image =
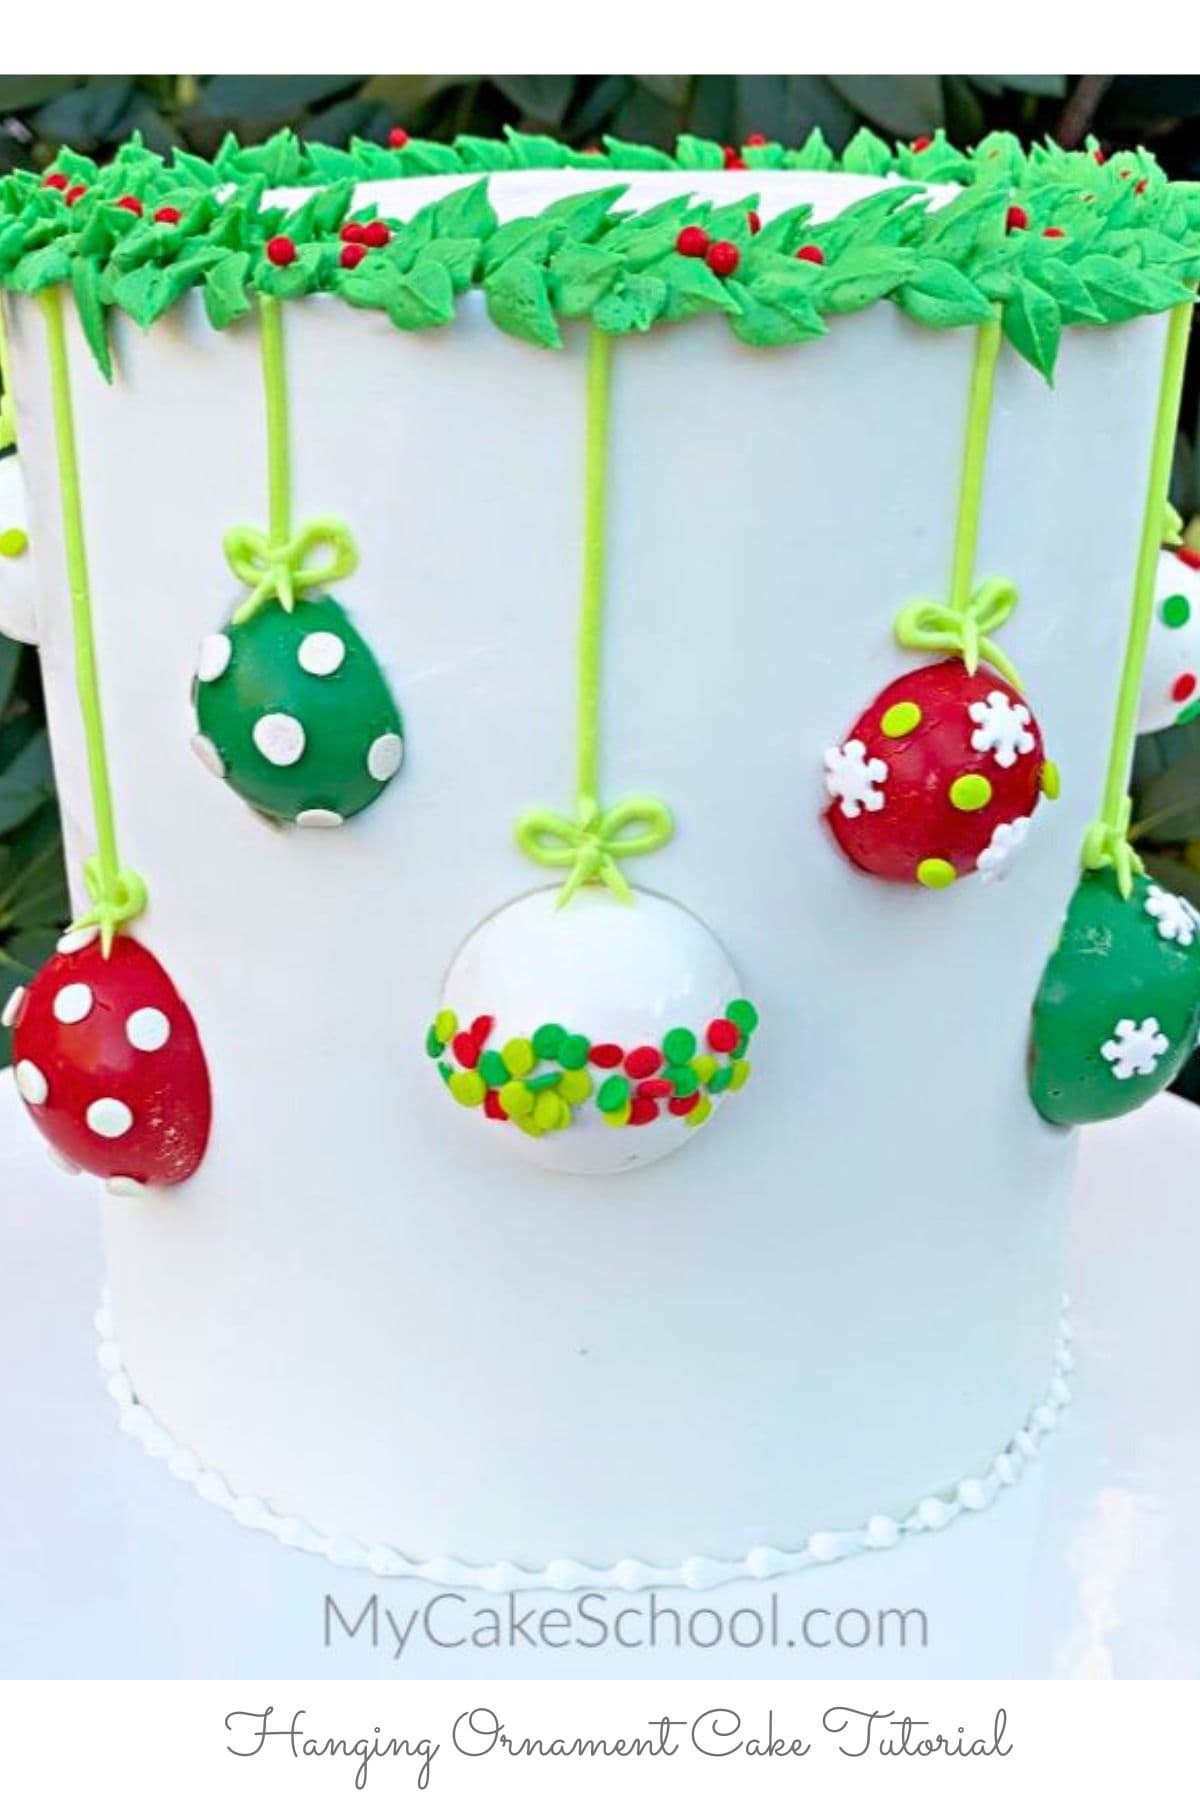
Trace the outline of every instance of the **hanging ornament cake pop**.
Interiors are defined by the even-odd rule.
[[[192,747],[206,768],[229,784],[252,807],[273,820],[314,828],[336,827],[373,804],[399,770],[404,754],[403,724],[384,675],[371,650],[339,604],[322,590],[355,571],[358,556],[349,530],[340,520],[317,519],[292,532],[286,377],[280,301],[264,295],[260,307],[268,431],[270,522],[268,534],[243,526],[228,532],[224,547],[232,571],[251,591],[225,628],[201,643],[193,689],[197,728]]]
[[[630,888],[620,864],[662,847],[673,833],[673,818],[661,799],[632,795],[605,809],[599,801],[600,656],[603,614],[608,411],[612,348],[609,338],[593,329],[588,359],[586,493],[580,640],[577,807],[573,816],[530,807],[517,822],[517,843],[534,862],[565,873],[564,885],[528,893],[491,916],[464,942],[450,968],[424,1045],[450,1096],[488,1131],[545,1168],[572,1173],[612,1174],[650,1163],[687,1142],[751,1076],[749,1053],[759,1017],[722,945],[696,917],[669,899]]]
[[[881,879],[942,889],[977,871],[985,881],[1003,876],[1025,839],[1039,799],[1058,795],[1058,770],[1046,759],[1041,731],[1012,665],[991,637],[1018,603],[1014,584],[998,577],[973,585],[989,421],[1001,327],[997,319],[980,329],[971,390],[965,453],[948,604],[919,600],[906,605],[896,618],[895,635],[905,649],[951,652],[950,657],[897,677],[858,717],[842,741],[825,751],[826,820],[839,847],[856,867]]]
[[[197,1172],[208,1145],[213,1110],[206,1060],[194,1020],[168,974],[146,946],[124,934],[145,910],[148,895],[141,876],[121,863],[103,727],[61,294],[54,287],[42,295],[62,495],[64,534],[84,738],[87,751],[98,850],[83,869],[91,904],[29,986],[10,995],[3,1022],[11,1027],[15,1084],[27,1111],[61,1163],[104,1179],[115,1194],[176,1186]]]
[[[1200,554],[1180,543],[1163,548],[1158,556],[1152,620],[1141,695],[1138,729],[1141,733],[1157,732],[1200,716]]]
[[[1148,878],[1129,837],[1130,803],[1126,788],[1138,722],[1138,705],[1154,618],[1163,517],[1182,388],[1191,303],[1175,308],[1170,320],[1130,622],[1101,807],[1085,836],[1082,852],[1083,871],[1033,1003],[1028,1076],[1031,1101],[1044,1118],[1058,1125],[1075,1125],[1113,1118],[1134,1110],[1169,1086],[1195,1047],[1200,1018],[1200,917],[1188,902]]]

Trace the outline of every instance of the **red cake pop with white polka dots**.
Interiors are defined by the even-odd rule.
[[[1057,770],[1045,757],[1041,730],[1019,691],[985,665],[970,673],[962,661],[952,658],[906,673],[884,689],[860,716],[842,743],[825,753],[825,781],[831,800],[825,816],[842,850],[859,868],[882,879],[942,888],[977,870],[985,880],[1000,876],[1023,841],[1039,798],[1057,794]]]
[[[205,1154],[211,1126],[211,1089],[206,1061],[193,1018],[161,964],[143,945],[125,934],[117,937],[106,959],[97,929],[69,932],[29,988],[16,990],[5,1009],[4,1022],[11,1027],[15,1082],[31,1116],[60,1162],[103,1179],[115,1193],[178,1185],[195,1173]]]

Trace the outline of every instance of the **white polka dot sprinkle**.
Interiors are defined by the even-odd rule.
[[[90,987],[84,983],[70,983],[61,988],[55,996],[52,1007],[55,1019],[61,1024],[70,1025],[79,1023],[86,1019],[93,1009],[94,996]]]
[[[49,1093],[49,1084],[43,1072],[31,1061],[23,1060],[17,1063],[14,1073],[17,1088],[22,1098],[31,1106],[40,1106],[46,1103]]]
[[[214,682],[224,675],[232,659],[233,647],[230,639],[223,634],[214,634],[205,638],[200,645],[196,669],[197,680],[206,684]]]
[[[191,738],[191,747],[198,760],[207,771],[219,779],[224,779],[226,771],[223,759],[215,744],[205,735],[198,733]]]
[[[127,1039],[133,1048],[148,1054],[162,1049],[170,1041],[171,1027],[168,1017],[158,1008],[146,1007],[134,1011],[127,1020],[125,1028]]]
[[[404,751],[403,739],[397,733],[388,733],[380,736],[371,744],[367,759],[368,772],[376,781],[385,782],[394,777],[402,763]]]
[[[129,1132],[134,1122],[132,1112],[124,1102],[112,1097],[103,1097],[87,1106],[86,1122],[90,1130],[96,1135],[110,1140],[120,1138]]]
[[[302,810],[296,817],[295,823],[302,828],[317,829],[334,829],[344,824],[344,817],[334,810],[316,808]]]
[[[95,926],[86,926],[66,932],[58,941],[57,949],[60,954],[69,955],[77,952],[91,945],[100,935],[99,928]]]
[[[306,738],[303,726],[298,719],[286,713],[272,713],[264,716],[256,722],[252,734],[255,745],[266,761],[277,767],[289,767],[300,761],[306,746]]]
[[[342,639],[333,633],[325,631],[310,632],[301,642],[297,654],[299,664],[302,670],[315,677],[327,677],[335,673],[343,664],[346,654],[346,647]]]
[[[116,1176],[106,1182],[106,1192],[115,1197],[124,1197],[135,1198],[145,1194],[147,1190],[147,1185],[128,1176]]]
[[[18,986],[10,995],[0,1016],[0,1023],[4,1028],[11,1029],[16,1023],[22,1007],[27,989],[23,986]]]

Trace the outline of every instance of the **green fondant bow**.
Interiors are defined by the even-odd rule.
[[[83,874],[87,893],[93,904],[90,910],[72,923],[72,930],[99,926],[103,955],[108,958],[117,930],[138,918],[145,910],[148,899],[146,884],[141,876],[132,869],[120,868],[114,876],[105,874],[100,856],[93,856],[84,863]]]
[[[1130,897],[1135,876],[1144,873],[1144,863],[1127,839],[1131,813],[1131,798],[1126,794],[1115,825],[1102,817],[1096,819],[1087,827],[1082,848],[1082,863],[1086,869],[1097,870],[1107,867],[1113,868],[1121,895],[1125,900]]]
[[[283,542],[272,543],[268,536],[253,526],[239,526],[227,531],[224,540],[225,556],[234,575],[252,591],[233,616],[233,624],[242,624],[273,598],[290,614],[297,598],[306,590],[328,586],[353,573],[358,564],[358,552],[348,525],[333,518],[314,519]],[[311,561],[320,552],[327,553],[323,561]]]
[[[959,608],[931,600],[914,600],[902,608],[895,621],[895,636],[904,648],[925,651],[947,651],[961,656],[970,674],[974,674],[981,660],[986,662],[1015,687],[1022,686],[1013,662],[993,643],[991,635],[1007,621],[1018,602],[1017,588],[1008,578],[996,577],[983,581]]]
[[[620,859],[651,853],[666,844],[674,833],[674,819],[667,805],[652,796],[630,796],[603,810],[592,800],[581,800],[575,819],[544,808],[527,808],[516,821],[515,834],[522,851],[545,867],[570,869],[557,903],[563,907],[584,884],[602,882],[622,901],[631,901],[633,892],[618,865]]]

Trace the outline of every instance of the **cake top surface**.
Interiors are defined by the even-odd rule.
[[[18,171],[0,182],[0,286],[28,295],[69,283],[92,354],[110,378],[109,312],[117,310],[147,328],[195,288],[217,330],[248,313],[261,296],[285,301],[323,293],[383,313],[402,331],[448,325],[467,291],[481,289],[492,323],[516,338],[555,348],[565,319],[585,319],[607,334],[631,333],[705,314],[723,316],[737,339],[760,349],[822,337],[834,317],[888,299],[924,327],[978,326],[998,315],[1012,348],[1051,378],[1064,326],[1112,324],[1188,302],[1200,273],[1200,184],[1170,182],[1149,152],[1024,146],[1010,133],[994,133],[966,152],[938,135],[893,148],[865,129],[836,157],[817,131],[798,150],[755,140],[737,150],[688,136],[673,153],[607,138],[600,148],[576,152],[548,138],[510,132],[501,140],[354,142],[346,149],[302,142],[288,131],[252,147],[228,137],[211,161],[178,149],[165,159],[133,139],[106,166],[66,149],[44,175]],[[497,203],[500,188],[514,183],[525,208]]]

